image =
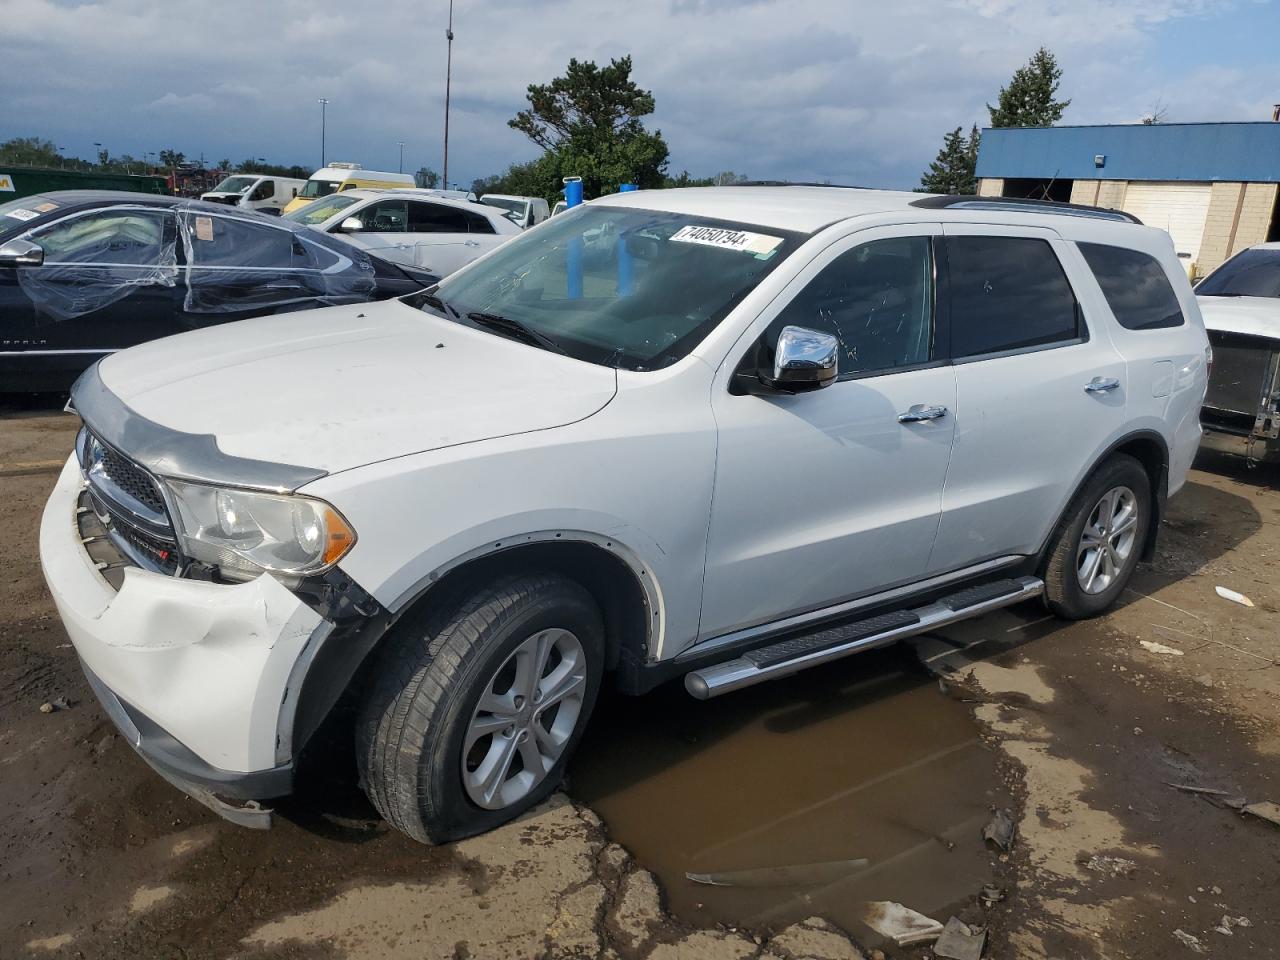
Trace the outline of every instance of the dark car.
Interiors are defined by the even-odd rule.
[[[188,199],[109,191],[64,191],[0,203],[0,392],[63,389],[103,354],[186,330],[264,315],[332,305],[380,300],[411,293],[436,282],[436,277],[385,261],[342,240],[281,219]]]

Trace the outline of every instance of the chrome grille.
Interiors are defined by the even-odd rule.
[[[87,430],[83,430],[77,442],[78,457],[88,490],[81,505],[94,515],[100,530],[97,535],[110,541],[120,555],[110,566],[138,566],[152,571],[176,576],[182,572],[183,562],[174,528],[158,482],[151,474]]]
[[[165,514],[165,505],[154,480],[145,472],[111,448],[105,446],[102,462],[105,473],[119,488],[158,514]]]

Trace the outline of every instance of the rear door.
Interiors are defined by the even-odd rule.
[[[464,266],[507,238],[497,235],[487,218],[480,214],[459,207],[425,201],[410,201],[409,219],[415,247],[413,266],[442,277]]]
[[[942,572],[1000,556],[1034,554],[1048,535],[1078,481],[1124,424],[1128,370],[1094,301],[1077,296],[1071,277],[1081,283],[1081,267],[1071,247],[1052,230],[963,224],[945,225],[945,293],[957,392],[955,440],[943,495],[942,517],[929,565],[930,573]]]

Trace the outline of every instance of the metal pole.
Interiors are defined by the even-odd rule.
[[[322,107],[322,126],[321,149],[321,167],[325,167],[325,159],[326,113],[329,100],[325,98],[317,98]]]
[[[403,154],[405,143],[404,141],[397,141],[399,148],[399,165],[398,172],[403,173]]]
[[[448,22],[446,34],[447,38],[447,62],[446,85],[445,120],[444,133],[444,152],[442,180],[446,189],[448,188],[448,161],[449,127],[451,84],[451,53],[454,36],[452,26],[453,0],[450,0]]]

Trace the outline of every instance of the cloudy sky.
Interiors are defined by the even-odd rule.
[[[560,74],[570,57],[599,61],[631,53],[637,82],[654,92],[658,109],[648,124],[660,128],[671,148],[671,171],[706,175],[728,169],[760,179],[824,180],[875,186],[913,187],[947,129],[988,119],[983,105],[1041,43],[1056,52],[1065,71],[1061,95],[1072,99],[1063,123],[1133,122],[1159,102],[1171,121],[1267,120],[1280,92],[1275,63],[1280,4],[1267,0],[507,0],[456,0],[450,178],[466,182],[536,155],[537,149],[505,124],[524,104],[525,87]],[[6,79],[0,103],[0,137],[39,136],[56,141],[69,155],[94,156],[96,140],[117,154],[174,148],[209,161],[257,156],[279,163],[317,164],[320,152],[320,96],[329,98],[327,156],[395,170],[399,140],[405,140],[405,169],[441,168],[447,0],[259,0],[251,2],[0,0],[0,57]]]

